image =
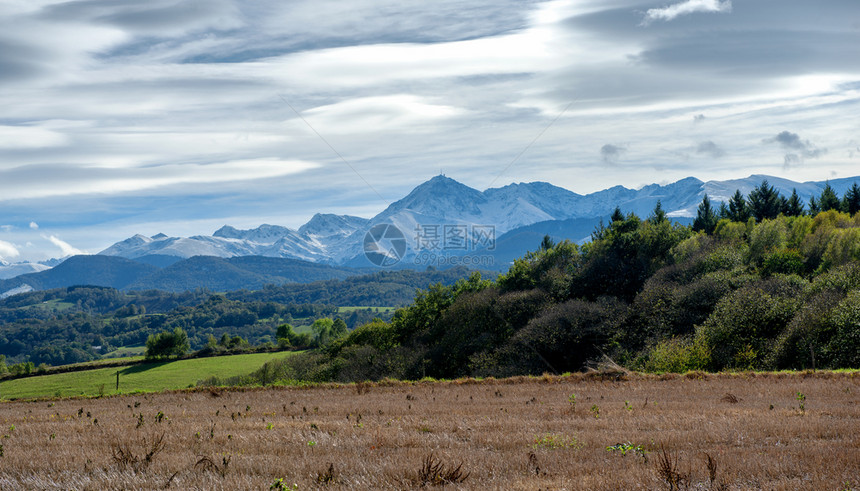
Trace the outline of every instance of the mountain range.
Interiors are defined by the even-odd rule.
[[[180,281],[166,290],[195,285],[220,289],[236,287],[245,288],[265,282],[302,280],[298,264],[328,266],[329,270],[306,269],[306,273],[317,279],[342,277],[357,268],[376,267],[364,253],[370,249],[388,259],[382,264],[423,269],[429,266],[473,265],[483,269],[506,270],[512,260],[537,247],[543,235],[580,242],[587,241],[599,220],[606,220],[615,208],[647,218],[659,201],[669,217],[684,223],[691,222],[704,195],[708,195],[714,203],[727,200],[737,190],[746,195],[764,180],[786,196],[795,189],[805,202],[818,195],[827,183],[841,196],[860,177],[800,183],[772,176],[754,175],[741,179],[705,182],[692,177],[666,184],[652,184],[635,190],[619,186],[584,195],[544,182],[519,183],[480,191],[440,174],[423,183],[371,219],[347,215],[319,214],[297,229],[265,224],[251,230],[242,230],[226,225],[209,236],[172,237],[162,234],[152,236],[136,235],[116,243],[97,254],[77,261],[98,261],[108,257],[131,260],[134,264],[154,268],[145,274],[135,265],[136,277],[119,287],[116,282],[108,286],[120,288],[156,287],[171,283],[166,278],[180,272],[187,278],[196,267],[201,276],[206,268],[187,259],[208,255],[210,272],[246,279],[242,281]],[[0,282],[0,294],[25,285],[38,289],[59,284],[50,279],[52,272],[46,265],[4,264],[0,266],[0,278],[14,278]],[[265,268],[248,272],[249,276],[232,270],[243,257],[281,258],[295,261],[286,266],[291,272],[287,276],[271,273]],[[384,236],[369,233],[381,224],[386,227]]]
[[[136,259],[152,255],[165,255],[183,258],[199,255],[226,257],[253,255],[290,258],[335,265],[372,266],[364,256],[364,240],[369,230],[376,224],[393,224],[403,233],[407,246],[403,259],[413,259],[417,253],[434,247],[418,246],[428,233],[438,232],[441,241],[446,227],[465,226],[468,233],[475,226],[488,226],[496,239],[519,229],[523,232],[537,228],[556,231],[550,235],[580,242],[587,240],[600,219],[608,217],[616,207],[643,217],[649,216],[659,200],[669,216],[686,222],[693,217],[704,195],[708,194],[714,202],[727,201],[737,189],[746,195],[765,179],[776,189],[787,196],[795,188],[804,201],[820,193],[826,182],[799,183],[771,176],[755,175],[743,179],[704,182],[692,177],[664,185],[654,184],[631,190],[620,185],[584,196],[545,182],[520,183],[479,191],[440,174],[421,185],[371,219],[345,215],[317,214],[297,230],[270,224],[244,231],[226,225],[209,236],[169,237],[162,234],[151,237],[136,235],[106,249],[99,254]],[[473,239],[465,248],[435,248],[439,255],[460,256],[478,249]],[[860,177],[828,181],[840,195]]]

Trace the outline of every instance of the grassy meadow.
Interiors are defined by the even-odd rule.
[[[240,390],[211,389],[90,399],[0,403],[2,455],[0,459],[0,489],[271,489],[408,489],[438,484],[440,489],[583,490],[652,489],[694,489],[843,490],[860,488],[860,378],[854,373],[627,376],[620,378],[583,375],[498,380],[372,384],[307,388],[286,387]]]
[[[195,385],[197,381],[213,376],[228,377],[252,372],[268,361],[289,356],[291,352],[276,352],[272,353],[260,353],[154,362],[124,367],[98,368],[83,371],[52,374],[9,380],[0,382],[0,399],[77,396],[82,395],[116,394],[116,372],[120,373],[119,393],[127,393],[137,391],[148,392],[184,388]]]

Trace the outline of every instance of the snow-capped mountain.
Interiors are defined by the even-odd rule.
[[[369,221],[359,217],[317,214],[298,231],[286,227],[264,224],[254,229],[242,230],[226,225],[214,232],[212,236],[172,237],[161,234],[150,237],[138,234],[115,244],[99,253],[103,255],[118,256],[130,259],[136,259],[151,255],[174,256],[184,258],[196,256],[214,256],[219,257],[256,256],[279,257],[305,260],[315,262],[330,262],[332,255],[329,249]]]
[[[644,218],[652,212],[658,201],[670,217],[682,218],[695,216],[697,208],[706,192],[714,203],[728,200],[737,189],[746,195],[765,179],[781,193],[788,196],[794,188],[805,202],[822,191],[825,182],[798,183],[775,177],[755,175],[743,179],[704,182],[692,177],[664,185],[654,184],[636,190],[618,186],[586,195],[580,195],[545,182],[520,183],[479,191],[440,174],[424,183],[371,219],[343,215],[317,214],[297,230],[266,223],[255,229],[241,230],[225,225],[211,236],[171,237],[161,234],[150,237],[138,235],[117,243],[99,253],[133,259],[153,255],[172,256],[185,258],[200,255],[231,257],[252,255],[290,258],[333,264],[369,265],[364,257],[365,237],[375,224],[394,224],[402,233],[407,242],[406,259],[414,257],[421,241],[428,231],[441,234],[444,226],[491,227],[495,237],[539,223],[547,230],[568,230],[572,233],[581,233],[582,237],[564,237],[577,241],[587,240],[588,233],[599,220],[608,217],[617,206],[625,213],[632,212]],[[828,181],[840,196],[860,177]],[[569,224],[556,226],[551,222],[564,222]],[[476,250],[470,247],[455,254]]]
[[[346,215],[325,214],[317,213],[305,224],[298,229],[299,234],[305,235],[319,239],[335,239],[347,237],[352,233],[368,224],[370,220],[364,218]]]
[[[103,255],[118,256],[133,259],[149,255],[159,255],[183,257],[190,257],[199,255],[223,257],[230,257],[246,255],[256,255],[255,243],[246,240],[211,236],[175,237],[169,237],[163,234],[147,237],[139,234],[117,243],[99,253]]]
[[[44,264],[28,262],[12,263],[7,262],[0,259],[0,280],[4,279],[13,278],[23,274],[38,272],[50,269],[50,266]]]
[[[293,230],[286,227],[264,224],[255,229],[249,230],[240,230],[230,226],[226,225],[213,233],[213,237],[228,239],[236,239],[261,244],[271,244]]]

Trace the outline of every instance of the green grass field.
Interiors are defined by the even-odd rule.
[[[247,374],[261,367],[265,362],[291,355],[290,351],[289,352],[259,353],[160,362],[116,368],[98,368],[90,370],[30,377],[0,382],[0,399],[49,397],[127,393],[138,391],[150,392],[163,390],[184,388],[195,385],[197,381],[213,376],[226,377]],[[119,391],[116,390],[116,372],[120,373]]]
[[[75,306],[75,304],[64,302],[57,299],[47,301],[37,304],[31,305],[27,305],[17,308],[20,309],[25,309],[36,308],[44,310],[51,311],[60,312],[68,310]]]
[[[104,358],[110,359],[110,358],[133,357],[142,357],[145,353],[146,348],[143,344],[139,346],[133,346],[121,347],[104,355]]]
[[[393,313],[396,309],[396,307],[384,306],[338,306],[338,312],[348,313],[357,310],[363,310],[370,309],[375,312],[382,313]]]

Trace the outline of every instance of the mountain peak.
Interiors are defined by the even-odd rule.
[[[228,225],[222,227],[212,234],[215,237],[233,239],[249,240],[254,242],[270,244],[287,235],[295,233],[292,229],[280,226],[267,224],[263,224],[256,228],[248,230],[240,230]]]
[[[298,230],[300,234],[323,236],[327,237],[337,235],[348,235],[368,223],[367,219],[359,217],[347,215],[343,215],[316,213],[307,223],[301,226]]]
[[[224,225],[213,233],[213,237],[234,238],[238,235],[240,231],[234,227],[228,225]]]
[[[475,191],[474,189],[465,185],[454,179],[448,177],[443,174],[440,174],[417,186],[413,191],[421,189],[444,190],[460,190],[465,189]]]
[[[459,212],[478,213],[477,204],[485,200],[481,192],[444,175],[440,174],[414,188],[407,196],[391,205],[388,209],[395,210],[410,209],[422,213],[440,216],[446,216],[452,212]]]

